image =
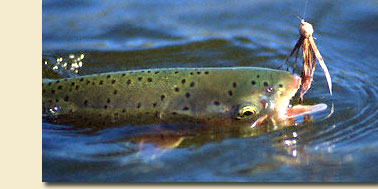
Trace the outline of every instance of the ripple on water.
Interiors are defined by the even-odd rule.
[[[312,122],[301,123],[296,126],[257,136],[245,131],[220,129],[191,132],[176,149],[162,149],[146,141],[139,140],[138,136],[161,137],[158,128],[162,125],[149,125],[138,127],[127,126],[96,131],[80,130],[66,126],[43,123],[43,180],[48,181],[217,181],[363,181],[376,182],[378,177],[376,168],[378,111],[377,98],[378,81],[376,47],[377,42],[376,27],[377,5],[374,1],[353,2],[313,1],[306,17],[313,24],[319,49],[330,71],[334,86],[334,96],[329,96],[324,76],[318,65],[312,87],[305,97],[305,103],[327,103],[327,111],[315,113]],[[174,1],[83,1],[78,2],[58,1],[43,1],[43,58],[49,62],[43,68],[44,78],[72,77],[96,73],[146,68],[243,66],[276,67],[284,60],[297,40],[299,21],[293,15],[300,15],[302,10],[297,8],[303,1],[281,1],[277,3],[269,1],[240,2],[222,1],[208,1],[207,7],[197,1],[182,3]],[[69,58],[70,53],[76,56],[85,54],[82,65],[70,71],[75,62]],[[186,130],[165,126],[175,133],[185,134]],[[54,62],[58,57],[64,57],[59,65]],[[302,72],[299,65],[295,73]]]

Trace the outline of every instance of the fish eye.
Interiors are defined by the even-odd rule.
[[[250,111],[246,111],[242,114],[245,116],[249,116],[254,114],[254,112]]]
[[[257,111],[257,110],[256,106],[255,106],[251,104],[246,104],[241,106],[240,105],[236,118],[239,119],[250,119],[256,115]]]

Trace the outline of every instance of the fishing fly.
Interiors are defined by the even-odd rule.
[[[327,67],[317,47],[312,35],[314,31],[313,26],[309,23],[301,19],[300,30],[300,36],[295,46],[292,50],[290,54],[286,59],[284,63],[283,63],[278,67],[282,67],[282,65],[287,63],[290,57],[295,53],[295,59],[293,69],[295,69],[295,67],[300,47],[302,47],[303,64],[301,76],[302,81],[301,84],[300,100],[303,101],[303,95],[310,89],[316,64],[316,60],[318,61],[325,75],[327,81],[330,94],[332,95],[332,83],[330,75]]]

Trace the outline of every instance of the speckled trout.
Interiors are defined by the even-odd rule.
[[[44,80],[42,86],[43,116],[45,121],[60,124],[66,124],[81,127],[105,127],[129,124],[134,125],[142,124],[178,122],[196,122],[216,124],[231,124],[235,122],[248,122],[258,125],[267,119],[275,121],[281,121],[293,116],[314,110],[324,109],[324,105],[306,106],[299,105],[289,108],[290,99],[295,95],[301,83],[300,77],[285,71],[264,68],[244,67],[236,67],[232,68],[185,68],[153,69],[106,73],[56,80]]]

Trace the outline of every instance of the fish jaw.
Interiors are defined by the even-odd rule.
[[[294,74],[293,77],[293,82],[289,84],[287,91],[283,93],[282,94],[276,101],[277,102],[275,108],[273,112],[272,119],[276,121],[282,121],[295,117],[306,114],[309,114],[325,110],[327,107],[327,105],[322,103],[321,104],[311,105],[300,105],[290,106],[290,101],[292,98],[297,92],[300,87],[301,83],[302,82],[300,77]]]
[[[272,113],[272,118],[276,120],[284,120],[290,117],[289,116],[287,113],[290,103],[290,101],[294,96],[297,92],[301,84],[301,79],[298,75],[294,74],[293,75],[293,79],[291,83],[290,83],[285,91],[276,95],[279,96],[274,100],[275,102],[274,110]]]
[[[319,103],[321,104],[311,105],[296,105],[292,107],[287,109],[286,116],[289,117],[294,117],[306,114],[309,114],[325,110],[327,107],[327,105],[323,103]]]

